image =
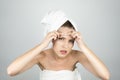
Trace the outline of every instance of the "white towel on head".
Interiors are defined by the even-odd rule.
[[[51,31],[59,29],[59,27],[63,25],[67,20],[69,20],[75,28],[77,30],[75,23],[70,19],[68,19],[63,11],[59,10],[55,11],[51,11],[47,14],[45,16],[41,21],[41,23],[45,25],[44,28],[45,26],[45,34]]]

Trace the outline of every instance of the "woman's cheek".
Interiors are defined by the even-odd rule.
[[[70,48],[72,48],[74,45],[74,43],[69,43]]]
[[[55,45],[58,46],[62,45],[62,41],[58,40],[56,42],[55,40]]]

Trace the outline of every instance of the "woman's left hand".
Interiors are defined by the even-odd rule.
[[[80,48],[83,46],[84,46],[84,41],[83,40],[80,32],[75,31],[71,33],[71,35],[75,40]]]

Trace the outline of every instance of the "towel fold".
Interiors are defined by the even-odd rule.
[[[45,28],[45,33],[43,34],[47,35],[45,34],[51,31],[59,29],[59,27],[63,25],[67,20],[69,20],[75,28],[77,30],[78,30],[76,25],[73,20],[72,20],[66,16],[64,12],[60,10],[55,10],[57,11],[52,11],[48,12],[45,16],[41,21],[42,25],[43,23]]]
[[[80,74],[76,68],[74,71],[66,70],[55,71],[51,70],[44,70],[42,71],[40,76],[40,80],[81,80],[81,78]]]

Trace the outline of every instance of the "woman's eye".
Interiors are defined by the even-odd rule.
[[[58,38],[58,40],[64,40],[64,38]]]
[[[74,40],[70,40],[69,42],[74,43]]]

